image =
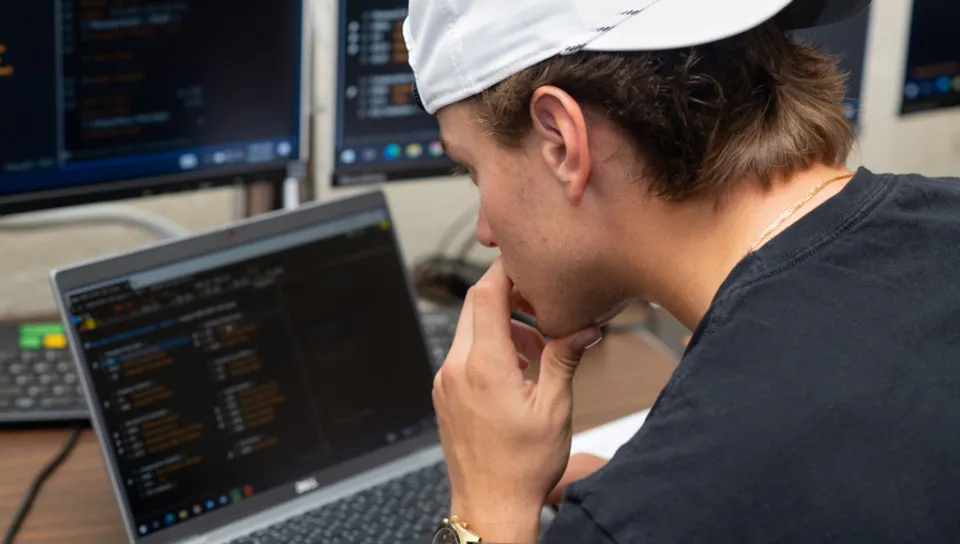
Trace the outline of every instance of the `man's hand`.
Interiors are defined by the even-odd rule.
[[[593,328],[547,343],[535,329],[511,320],[512,284],[498,258],[484,276],[468,293],[452,347],[434,382],[433,398],[440,426],[440,433],[451,481],[452,514],[460,516],[487,542],[536,543],[541,508],[563,474],[568,461],[571,442],[572,380],[583,352],[601,339],[601,330]],[[524,369],[539,360],[539,378],[535,381],[524,378]]]

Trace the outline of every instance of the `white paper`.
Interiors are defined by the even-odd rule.
[[[611,459],[618,449],[635,435],[646,420],[649,410],[645,410],[624,417],[611,422],[575,435],[572,440],[571,454],[582,453],[589,453],[607,459]]]

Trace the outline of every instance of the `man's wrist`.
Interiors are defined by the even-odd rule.
[[[455,501],[452,505],[452,513],[468,524],[471,531],[480,537],[484,543],[499,544],[536,544],[539,537],[540,519],[542,505],[523,505],[500,502],[488,505],[471,504],[464,502]]]

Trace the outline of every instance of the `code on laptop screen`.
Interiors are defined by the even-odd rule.
[[[385,213],[370,211],[353,217],[155,269],[69,295],[70,312],[107,426],[102,430],[112,443],[138,533],[150,534],[241,501],[324,468],[435,427],[431,396],[433,372],[420,332],[416,311]]]

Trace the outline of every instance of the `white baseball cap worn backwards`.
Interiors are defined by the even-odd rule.
[[[417,100],[428,113],[433,114],[442,107],[461,101],[489,88],[520,71],[555,56],[579,52],[652,51],[694,46],[724,39],[744,32],[774,18],[786,30],[812,27],[839,21],[863,11],[871,0],[410,0],[403,32],[415,78]]]

